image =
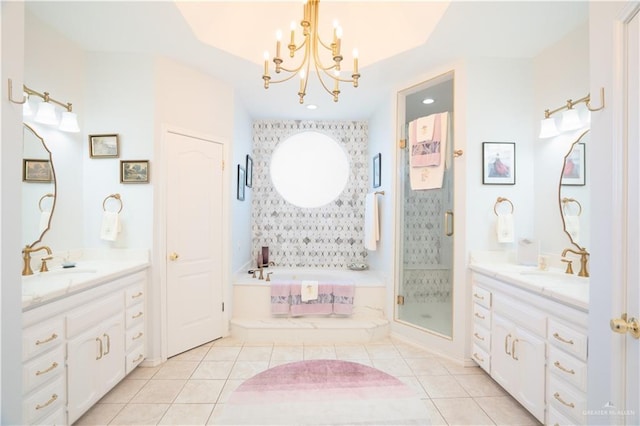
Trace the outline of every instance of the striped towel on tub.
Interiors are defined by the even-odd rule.
[[[343,315],[351,315],[353,312],[353,306],[355,290],[355,287],[353,283],[345,283],[333,286],[333,313]]]
[[[270,286],[271,294],[271,313],[275,315],[289,314],[290,306],[290,301],[291,283],[285,282],[271,282]]]
[[[306,302],[302,301],[301,285],[299,282],[296,284],[291,284],[291,316],[316,315],[327,315],[331,314],[333,309],[332,298],[332,293],[333,285],[319,283],[317,298]]]

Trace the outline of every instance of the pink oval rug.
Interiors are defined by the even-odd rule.
[[[258,374],[240,385],[231,395],[216,423],[228,425],[429,425],[429,419],[426,405],[413,390],[396,378],[374,368],[353,362],[334,360],[311,360],[290,363],[275,367]]]

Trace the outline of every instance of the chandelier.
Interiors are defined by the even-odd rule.
[[[272,80],[269,71],[269,52],[264,52],[264,73],[262,77],[264,81],[264,87],[268,90],[270,83],[279,83],[287,81],[299,74],[300,84],[298,94],[300,104],[303,104],[307,88],[308,78],[312,65],[324,90],[333,96],[333,101],[337,103],[340,92],[339,82],[352,83],[354,87],[358,87],[358,80],[360,76],[358,69],[358,52],[354,48],[353,55],[353,71],[350,79],[340,77],[341,63],[343,59],[341,50],[342,28],[334,21],[333,38],[330,44],[323,42],[318,33],[319,0],[305,0],[303,8],[303,17],[300,23],[303,39],[299,46],[295,41],[295,34],[296,26],[295,21],[291,23],[290,41],[288,45],[289,57],[293,59],[298,51],[304,49],[304,55],[301,62],[296,66],[290,68],[283,66],[283,59],[281,53],[282,31],[278,30],[276,34],[276,52],[272,60],[275,65],[274,69],[276,74],[280,74],[284,72],[286,76],[279,80]],[[327,51],[330,55],[326,65],[322,62],[321,53],[327,56]]]

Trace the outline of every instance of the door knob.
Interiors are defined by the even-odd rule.
[[[169,260],[171,261],[175,261],[179,258],[179,254],[175,252],[172,252],[169,256]]]
[[[636,339],[640,339],[640,324],[637,319],[633,318],[627,320],[627,313],[621,315],[621,318],[611,319],[610,324],[611,330],[617,333],[624,334],[628,332]]]

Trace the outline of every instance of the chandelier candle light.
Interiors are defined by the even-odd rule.
[[[358,69],[358,52],[354,48],[353,55],[353,71],[350,79],[340,78],[342,56],[341,49],[342,29],[336,21],[334,23],[332,43],[328,45],[322,41],[318,33],[319,0],[305,0],[303,8],[303,17],[300,23],[302,29],[303,41],[297,46],[295,42],[295,34],[296,26],[295,22],[291,22],[290,42],[288,46],[290,58],[294,58],[296,52],[304,48],[304,56],[300,64],[293,68],[284,67],[281,53],[282,31],[278,30],[276,34],[276,53],[272,60],[275,65],[275,73],[279,74],[284,71],[288,75],[280,80],[272,81],[269,72],[269,52],[264,52],[264,72],[263,77],[265,90],[269,88],[270,83],[281,83],[289,80],[298,74],[300,78],[300,85],[298,94],[300,104],[304,103],[312,60],[319,80],[326,92],[333,96],[333,100],[337,103],[340,92],[339,87],[339,82],[352,83],[354,87],[358,87],[358,80],[360,76]],[[320,57],[321,48],[331,53],[331,62],[325,66]],[[332,91],[327,84],[333,81]]]

